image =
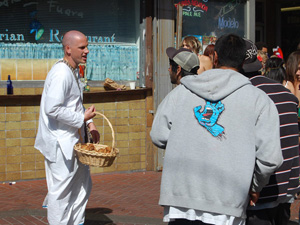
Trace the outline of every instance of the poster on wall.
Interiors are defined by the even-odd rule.
[[[182,15],[182,37],[189,35],[200,37],[203,45],[203,50],[209,44],[214,44],[217,38],[224,34],[229,33],[234,33],[244,38],[245,32],[245,8],[246,0],[174,0],[174,6],[176,11],[178,5],[182,5],[183,10]]]

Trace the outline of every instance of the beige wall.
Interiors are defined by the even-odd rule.
[[[57,59],[0,59],[0,75],[1,79],[0,80],[4,81],[7,80],[8,75],[11,75],[11,79],[14,80],[20,80],[18,81],[24,80],[28,81],[35,80],[45,80],[47,74],[50,70],[53,65],[57,62]]]
[[[152,123],[152,116],[147,113],[152,106],[152,95],[151,91],[135,94],[131,90],[131,94],[127,95],[125,91],[123,95],[117,95],[103,96],[97,100],[97,97],[90,98],[84,105],[87,107],[94,103],[96,110],[105,115],[111,123],[115,132],[115,146],[119,149],[120,153],[111,167],[103,168],[95,167],[91,167],[92,173],[102,173],[141,170],[151,169],[155,167],[152,164],[154,160],[153,149],[149,136],[150,127]],[[39,106],[39,102],[32,103],[22,100],[17,104],[15,99],[14,102],[9,102],[0,104],[0,181],[4,182],[43,178],[45,177],[44,162],[44,158],[40,152],[33,147],[38,126]],[[102,117],[98,115],[93,119],[101,135],[101,139],[100,143],[108,145],[112,144],[112,132],[108,124]],[[36,88],[16,89],[14,93],[26,93],[30,95],[35,95],[41,93],[42,89]],[[5,90],[1,89],[0,95],[3,95]]]

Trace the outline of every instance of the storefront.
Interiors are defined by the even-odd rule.
[[[139,32],[140,10],[140,0],[125,0],[100,1],[92,0],[87,1],[71,0],[48,1],[40,0],[35,1],[27,0],[17,1],[0,1],[0,18],[1,22],[0,33],[0,48],[1,80],[6,80],[9,73],[11,76],[12,80],[44,80],[47,73],[55,61],[63,56],[61,41],[63,35],[66,31],[74,29],[79,30],[88,36],[90,54],[89,54],[85,72],[89,80],[103,80],[107,77],[116,80],[136,80],[139,69],[139,47],[140,41]]]
[[[101,135],[101,143],[112,146],[113,133],[115,137],[115,146],[119,149],[120,153],[112,166],[103,168],[95,167],[91,168],[92,173],[99,173],[148,170],[153,170],[153,157],[152,144],[149,140],[148,135],[152,120],[152,114],[145,113],[152,109],[152,88],[138,88],[134,90],[114,91],[104,91],[103,86],[103,80],[108,77],[116,81],[126,84],[130,81],[135,81],[139,84],[138,74],[140,70],[141,46],[140,35],[142,28],[140,22],[141,8],[145,8],[139,0],[84,1],[74,0],[59,0],[53,1],[35,0],[37,1],[23,0],[14,1],[0,0],[0,81],[0,181],[13,181],[45,178],[44,158],[41,153],[33,148],[39,121],[39,105],[44,81],[48,72],[56,61],[64,56],[61,42],[64,33],[69,30],[80,30],[88,37],[90,51],[84,73],[90,83],[90,92],[84,92],[84,105],[88,107],[93,104],[99,112],[104,113],[114,127],[114,133],[102,117],[95,117],[94,121]],[[13,95],[6,95],[6,81],[9,74],[11,77],[14,89]]]
[[[90,51],[84,73],[90,83],[91,91],[84,94],[84,103],[87,107],[92,104],[110,120],[115,130],[116,145],[121,153],[112,166],[108,168],[92,168],[93,173],[145,170],[160,170],[163,166],[163,151],[154,147],[149,135],[156,108],[161,101],[172,89],[168,72],[169,62],[165,52],[167,47],[174,46],[176,41],[187,35],[195,35],[200,39],[204,47],[215,40],[221,35],[228,32],[237,34],[251,39],[255,29],[249,18],[254,9],[254,0],[136,0],[112,0],[108,1],[96,0],[83,1],[75,0],[35,0],[19,0],[12,1],[0,0],[0,78],[0,181],[15,180],[36,179],[44,177],[44,157],[33,146],[38,125],[39,103],[46,75],[56,61],[63,56],[61,41],[64,33],[69,30],[81,30],[88,38]],[[131,81],[136,81],[138,89],[121,91],[104,91],[103,82],[107,77],[126,85]],[[101,134],[101,142],[109,145],[112,139],[111,131],[103,119],[96,117],[95,122]],[[8,74],[13,79],[14,95],[6,95],[6,82]]]
[[[1,0],[0,5],[0,18],[1,22],[0,33],[0,80],[5,81],[10,74],[12,80],[25,81],[43,81],[51,67],[57,59],[63,56],[61,45],[62,36],[66,31],[74,29],[81,31],[88,36],[90,51],[87,64],[84,71],[87,78],[92,81],[102,81],[107,77],[119,81],[137,81],[141,76],[142,80],[138,82],[140,87],[145,85],[145,58],[148,53],[144,49],[151,47],[155,51],[156,46],[145,46],[145,36],[159,36],[158,31],[165,35],[152,42],[161,42],[169,36],[165,34],[174,32],[179,39],[187,35],[197,36],[203,45],[203,49],[210,43],[214,43],[219,36],[225,33],[234,33],[252,39],[254,30],[249,16],[253,11],[255,4],[254,0],[166,0],[162,1],[152,0],[143,1],[135,0],[123,0],[101,1],[91,0],[87,2],[76,0],[38,1],[24,0],[13,1]],[[155,18],[164,17],[168,14],[162,11],[162,7],[167,6],[172,15],[166,17],[171,21],[170,25],[176,28],[167,27],[167,30],[159,31],[155,29]],[[146,10],[153,21],[153,29],[146,31],[144,18]],[[182,6],[181,19],[175,18],[180,5]],[[154,10],[149,12],[149,8]]]

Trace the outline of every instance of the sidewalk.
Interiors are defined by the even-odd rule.
[[[107,174],[92,175],[93,187],[86,211],[86,225],[167,225],[162,222],[163,210],[158,204],[161,174],[160,172],[135,172],[133,173]],[[0,225],[9,224],[36,224],[38,225],[47,224],[46,210],[41,207],[44,198],[47,192],[46,180],[35,180],[29,181],[18,182],[12,185],[7,184],[0,184]],[[292,221],[298,221],[298,212],[300,201],[299,199],[292,205],[291,220],[290,225],[298,225],[298,223]]]

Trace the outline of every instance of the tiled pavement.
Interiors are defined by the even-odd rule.
[[[92,175],[93,187],[86,211],[86,225],[160,225],[167,224],[162,222],[162,207],[158,206],[159,189],[161,176],[161,172],[136,172],[132,173],[105,174]],[[42,202],[47,192],[46,180],[35,180],[33,181],[25,181],[10,185],[8,183],[0,184],[0,224],[36,224],[38,225],[47,224],[46,214],[46,210],[41,208]],[[292,212],[290,225],[296,225],[298,220],[298,212],[300,200],[296,200],[291,208]]]

